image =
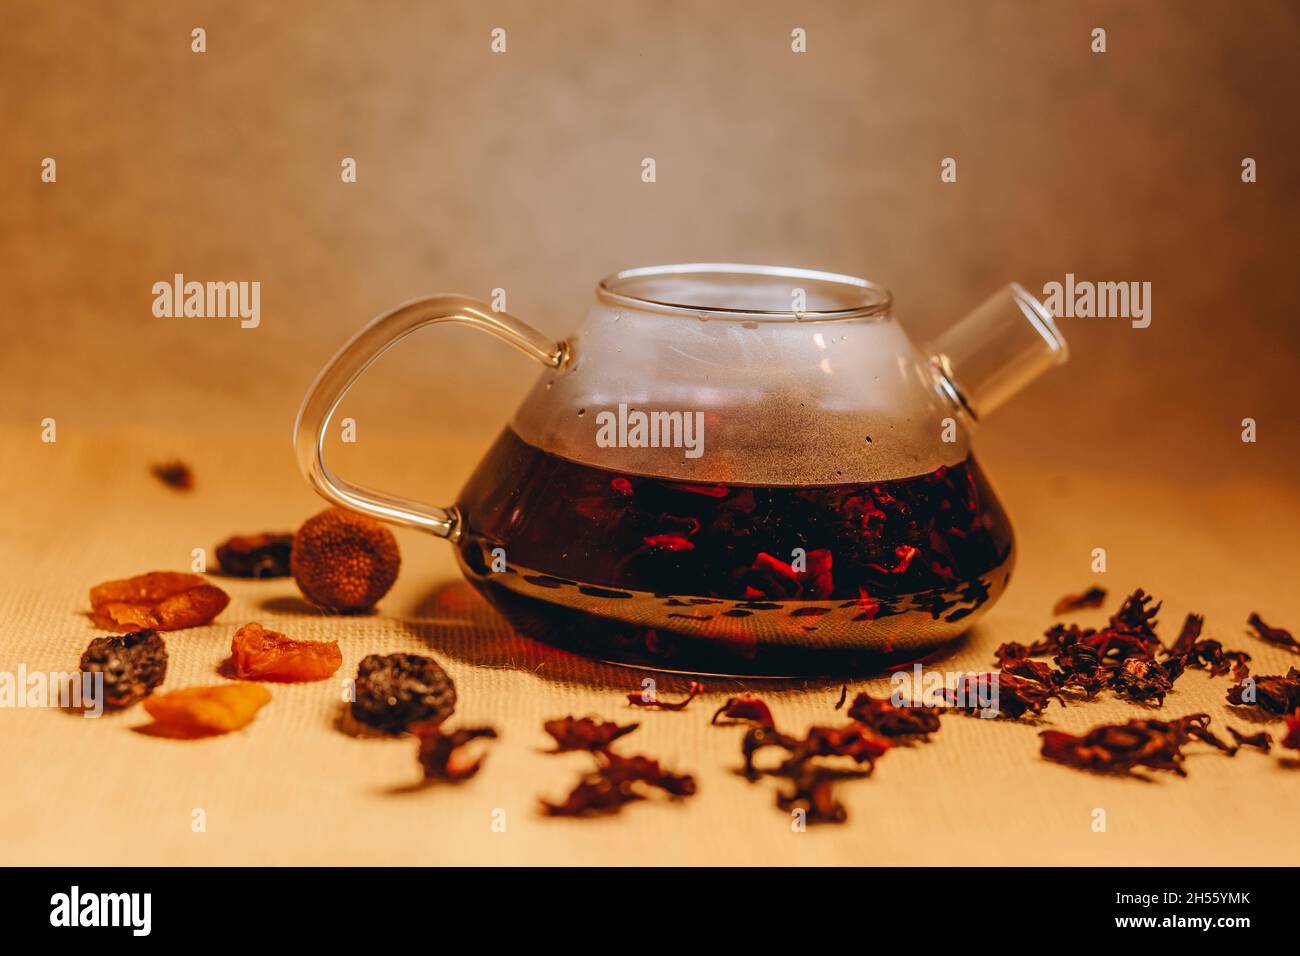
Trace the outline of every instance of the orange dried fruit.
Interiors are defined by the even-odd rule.
[[[331,508],[307,520],[296,534],[291,553],[291,571],[304,596],[317,605],[343,612],[358,612],[368,610],[387,593],[396,579],[400,565],[400,555],[395,537],[389,530],[370,518],[338,508]]]
[[[240,679],[288,682],[306,682],[323,680],[333,675],[342,664],[342,655],[337,642],[322,642],[291,639],[281,633],[267,630],[257,623],[249,623],[239,629],[232,640],[231,655],[236,674]]]
[[[188,688],[146,698],[144,708],[156,721],[149,731],[161,736],[193,738],[222,734],[242,728],[251,722],[259,710],[271,700],[270,692],[258,683],[240,683]]]
[[[106,630],[127,632],[145,629],[174,630],[208,624],[229,604],[229,595],[199,575],[175,572],[156,571],[126,579],[111,581],[96,586],[90,590],[91,616],[96,625]]]

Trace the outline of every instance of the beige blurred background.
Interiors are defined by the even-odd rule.
[[[351,332],[376,313],[424,292],[507,290],[509,309],[559,338],[577,327],[599,276],[623,267],[676,261],[725,260],[791,264],[866,275],[893,290],[899,315],[922,340],[1011,278],[1035,289],[1072,271],[1079,279],[1152,282],[1152,325],[1139,331],[1119,319],[1063,319],[1074,360],[991,421],[980,441],[987,457],[1033,457],[1066,470],[1087,460],[1173,476],[1293,467],[1299,445],[1289,381],[1300,342],[1294,288],[1300,164],[1300,7],[1275,2],[497,3],[5,3],[0,19],[4,130],[0,187],[0,303],[5,343],[0,415],[19,423],[55,416],[63,429],[128,424],[286,432],[310,376]],[[457,430],[486,442],[523,394],[534,368],[475,334],[443,330],[423,334],[383,359],[346,405],[365,433]],[[234,321],[153,318],[151,285],[176,274],[262,282],[262,326],[242,331]],[[1259,445],[1242,446],[1239,422],[1259,420]],[[57,158],[58,184],[40,183],[40,160]],[[358,183],[340,182],[342,157],[358,160]],[[942,158],[958,159],[958,182],[940,183]],[[490,53],[489,32],[506,28],[508,53]],[[208,53],[190,52],[192,27],[206,28]],[[1258,161],[1258,183],[1241,183],[1242,157]],[[658,182],[641,183],[641,158],[656,158]],[[1090,30],[1107,29],[1107,53],[1090,52]],[[807,30],[807,54],[789,51],[793,27]]]

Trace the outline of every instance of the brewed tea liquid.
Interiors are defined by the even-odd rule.
[[[871,671],[912,657],[962,631],[1008,581],[1013,549],[1010,524],[974,459],[914,477],[871,484],[768,486],[681,483],[592,467],[542,452],[506,429],[476,470],[457,503],[464,524],[458,552],[468,577],[526,636],[603,659],[683,671],[724,674],[821,675]]]

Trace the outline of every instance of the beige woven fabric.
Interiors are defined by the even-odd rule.
[[[480,775],[464,785],[419,789],[413,741],[354,738],[338,728],[338,682],[272,687],[273,701],[245,731],[199,742],[156,739],[133,731],[149,721],[140,708],[92,721],[56,710],[0,709],[0,744],[7,776],[0,794],[0,862],[7,864],[1007,864],[1285,864],[1297,860],[1300,767],[1294,759],[1245,751],[1232,760],[1196,747],[1187,779],[1129,780],[1094,777],[1041,761],[1033,725],[950,717],[932,743],[886,754],[872,779],[841,786],[850,822],[796,833],[774,803],[775,781],[751,784],[738,776],[740,729],[709,726],[709,714],[736,682],[717,682],[685,712],[633,712],[623,697],[643,675],[553,652],[510,631],[458,577],[446,543],[399,531],[405,565],[397,585],[372,617],[321,617],[299,598],[292,581],[220,581],[233,600],[214,625],[170,634],[168,688],[215,682],[235,628],[251,619],[301,638],[339,640],[347,675],[366,653],[404,650],[434,654],[456,678],[461,700],[456,723],[493,723],[501,732]],[[100,581],[157,568],[187,569],[193,547],[211,548],[230,533],[293,527],[320,504],[296,475],[287,441],[171,434],[61,432],[56,444],[42,444],[36,428],[4,428],[0,492],[10,504],[0,518],[0,670],[68,670],[96,632],[86,620],[87,588]],[[1020,532],[1020,563],[1007,596],[938,667],[987,668],[997,642],[1032,639],[1047,625],[1055,597],[1090,583],[1086,557],[1093,546],[1108,548],[1112,596],[1139,583],[1163,599],[1166,638],[1189,609],[1207,614],[1207,634],[1254,654],[1258,673],[1276,673],[1297,659],[1244,634],[1249,610],[1294,630],[1300,623],[1287,537],[1264,536],[1265,529],[1297,528],[1300,509],[1292,490],[1263,483],[1174,488],[1088,475],[1053,477],[994,461],[985,463]],[[680,803],[643,802],[614,818],[587,821],[551,820],[538,813],[538,797],[560,798],[588,760],[582,754],[548,755],[542,720],[571,713],[642,722],[622,749],[648,753],[698,777],[699,794]],[[434,451],[427,443],[372,442],[339,450],[339,470],[446,502],[480,450],[485,438]],[[839,681],[764,689],[781,724],[794,729],[834,720]],[[1228,681],[1193,672],[1184,677],[1162,713],[1209,712],[1222,730]],[[1147,712],[1109,698],[1090,705],[1050,708],[1042,725],[1075,731]],[[175,453],[192,463],[199,483],[191,494],[172,492],[149,475],[147,464]],[[1092,831],[1094,808],[1106,810],[1107,831]],[[206,833],[191,828],[195,809],[205,811]],[[851,684],[883,693],[886,680]]]

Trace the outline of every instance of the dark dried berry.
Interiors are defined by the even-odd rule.
[[[294,533],[263,533],[255,535],[234,536],[217,547],[216,554],[223,572],[234,577],[259,578],[286,577],[290,575],[290,556],[294,537]]]
[[[412,654],[396,653],[387,655],[368,655],[359,663],[351,712],[357,721],[389,733],[398,733],[407,729],[411,724],[422,721],[441,723],[453,713],[457,699],[454,683],[437,662],[430,658]]]
[[[127,707],[145,698],[165,680],[168,659],[166,647],[162,637],[154,630],[142,630],[97,638],[91,641],[80,662],[80,670],[89,673],[102,673],[104,682],[103,693],[105,703],[113,707]]]

